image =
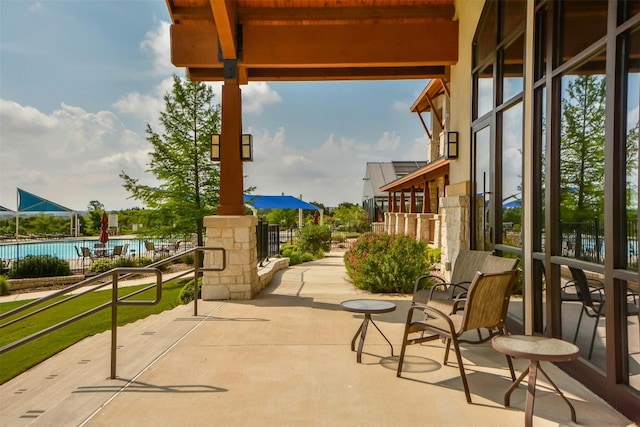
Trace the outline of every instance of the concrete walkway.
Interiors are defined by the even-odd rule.
[[[331,426],[401,426],[423,424],[442,426],[523,426],[525,387],[513,392],[510,409],[503,406],[503,396],[510,384],[504,357],[492,350],[490,344],[463,347],[473,404],[466,403],[456,365],[442,366],[443,345],[438,341],[408,348],[403,378],[396,378],[397,359],[409,297],[405,296],[371,295],[355,289],[347,282],[341,253],[331,253],[327,258],[278,271],[270,285],[252,301],[199,301],[199,315],[194,317],[192,304],[143,319],[118,330],[117,379],[110,380],[110,332],[90,337],[0,387],[0,425],[5,426]],[[545,365],[546,371],[576,407],[578,426],[626,426],[635,425],[553,365]],[[399,309],[373,318],[395,347],[393,358],[388,345],[375,329],[370,327],[360,365],[349,344],[363,316],[341,310],[340,302],[355,298],[373,298],[395,302]],[[534,426],[573,425],[567,406],[540,377],[534,413]],[[516,369],[521,372],[527,361],[515,360]]]

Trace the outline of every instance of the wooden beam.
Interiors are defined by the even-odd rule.
[[[420,111],[418,111],[418,116],[429,139],[430,140],[432,139],[432,135],[425,122],[422,116]]]
[[[242,85],[249,81],[324,81],[347,80],[379,80],[432,79],[442,77],[445,72],[445,66],[403,67],[369,67],[329,68],[250,68],[239,66],[239,73],[246,73],[245,77],[240,76],[240,81]],[[195,81],[224,81],[222,63],[215,68],[195,67],[187,69],[191,79]]]
[[[229,0],[210,0],[211,9],[213,13],[221,50],[224,59],[237,59],[237,21],[236,2]]]
[[[405,66],[432,65],[450,65],[457,62],[458,28],[458,21],[436,21],[429,25],[421,24],[375,24],[284,26],[247,26],[244,30],[244,62],[253,67],[286,66],[319,66],[332,67],[400,65]],[[430,33],[438,36],[430,38]]]
[[[385,24],[282,26],[250,25],[243,28],[243,56],[238,65],[250,68],[313,68],[376,67],[441,66],[455,64],[457,60],[458,21],[435,21],[429,24]],[[172,24],[171,29],[171,42],[172,62],[178,67],[199,67],[203,64],[218,65],[217,36],[216,26],[206,23],[198,25]]]
[[[171,48],[171,60],[174,65],[178,67],[220,67],[222,71],[223,63],[218,60],[218,39],[215,25],[208,23],[204,23],[200,25],[186,25],[174,24],[170,26]]]
[[[436,20],[452,20],[455,14],[455,8],[452,2],[448,4],[414,5],[389,6],[378,7],[258,7],[241,8],[241,23],[252,25],[288,25],[292,24],[299,25],[321,24],[326,23],[333,24],[357,23],[422,22],[428,22]]]

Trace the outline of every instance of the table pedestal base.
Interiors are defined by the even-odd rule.
[[[538,369],[545,376],[548,381],[567,404],[570,408],[572,421],[576,423],[576,413],[574,408],[569,401],[550,378],[542,368],[538,360],[530,360],[529,366],[511,386],[505,394],[504,403],[506,407],[510,407],[510,396],[527,374],[529,374],[525,410],[525,427],[532,427],[532,420],[535,395],[535,391]]]
[[[351,351],[355,351],[355,342],[360,334],[360,340],[358,345],[357,356],[357,363],[361,363],[361,356],[369,322],[373,324],[390,346],[391,348],[391,354],[393,357],[393,346],[387,338],[373,320],[370,313],[365,313],[363,321],[353,338],[351,344]]]

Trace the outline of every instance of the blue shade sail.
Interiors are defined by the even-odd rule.
[[[18,212],[73,212],[73,210],[23,190],[18,187]]]
[[[244,203],[256,209],[295,209],[316,210],[320,210],[316,206],[299,199],[292,196],[275,196],[253,195],[244,195]]]

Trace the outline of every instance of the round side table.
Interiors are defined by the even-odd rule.
[[[351,342],[351,350],[355,351],[355,342],[359,334],[360,336],[357,353],[357,362],[361,364],[361,356],[364,343],[369,322],[371,322],[391,347],[391,354],[393,357],[393,346],[380,329],[371,318],[371,314],[381,314],[395,311],[397,306],[393,303],[385,301],[368,299],[355,299],[353,300],[348,300],[341,303],[342,308],[346,311],[357,313],[364,314],[364,319],[354,336]]]
[[[535,389],[538,369],[542,373],[570,408],[572,421],[576,423],[576,414],[573,406],[541,367],[540,361],[556,362],[571,361],[578,357],[579,349],[576,345],[559,339],[540,336],[516,335],[506,335],[493,338],[492,347],[499,352],[517,358],[529,359],[529,366],[511,386],[505,394],[505,406],[510,407],[510,396],[527,374],[529,374],[525,408],[525,427],[531,427],[535,396]]]

